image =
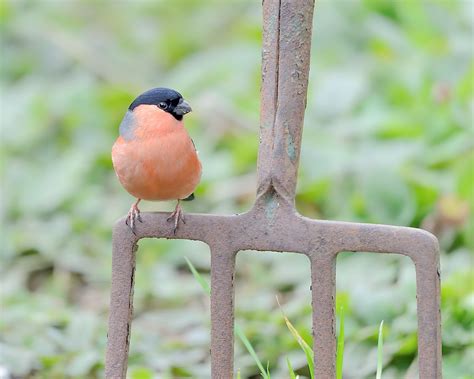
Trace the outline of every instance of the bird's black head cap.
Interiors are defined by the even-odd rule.
[[[182,120],[184,114],[188,113],[192,110],[188,103],[185,101],[180,93],[174,90],[166,88],[153,88],[141,94],[133,101],[129,107],[129,110],[132,111],[141,104],[155,105],[162,110],[171,114],[178,120]]]

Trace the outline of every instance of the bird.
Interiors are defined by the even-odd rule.
[[[193,110],[179,92],[172,89],[159,87],[151,89],[139,95],[129,106],[119,126],[119,135],[112,147],[112,161],[114,169],[119,181],[126,191],[136,198],[129,211],[125,221],[135,235],[137,221],[142,222],[138,206],[141,200],[158,201],[177,200],[176,207],[167,220],[172,221],[174,226],[173,233],[177,231],[180,221],[185,222],[180,201],[194,199],[194,191],[201,179],[202,167],[195,145],[184,126],[183,117]]]

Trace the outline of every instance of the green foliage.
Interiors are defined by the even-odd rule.
[[[377,362],[376,379],[381,379],[382,375],[383,363],[383,320],[382,320],[379,327],[378,339],[377,358]]]
[[[211,295],[211,290],[209,284],[199,273],[191,262],[187,257],[184,257],[188,266],[194,277],[198,282],[205,293],[209,296]]]
[[[314,359],[313,361],[314,352],[310,346],[300,334],[290,321],[283,311],[277,297],[277,301],[283,316],[286,325],[294,338],[298,343],[298,344],[303,351],[305,355],[307,364],[309,369],[310,377],[312,379],[314,379]],[[291,367],[290,372],[293,371]]]
[[[185,205],[185,212],[233,213],[248,210],[254,198],[258,138],[261,31],[261,2],[246,0],[226,1],[137,1],[107,2],[2,0],[0,4],[0,89],[1,253],[0,369],[20,378],[103,378],[103,353],[105,348],[111,259],[111,228],[116,219],[125,214],[133,199],[119,186],[112,169],[109,153],[126,108],[137,94],[156,85],[179,89],[194,107],[185,122],[198,148],[204,169],[196,200]],[[444,376],[448,378],[472,378],[473,328],[474,175],[473,118],[472,4],[468,1],[415,1],[365,0],[361,2],[316,2],[312,62],[296,203],[301,214],[321,219],[384,223],[429,228],[441,241],[441,258]],[[135,311],[129,365],[129,377],[209,377],[209,304],[182,261],[188,255],[205,278],[209,265],[207,246],[196,242],[142,240],[139,247],[134,305]],[[384,377],[416,376],[416,303],[413,265],[409,260],[378,255],[343,253],[337,260],[337,305],[346,309],[344,371],[363,378],[374,377],[377,358],[377,324],[384,319]],[[288,377],[287,355],[300,378],[310,376],[305,353],[288,332],[273,299],[278,292],[289,318],[304,341],[312,336],[308,262],[303,256],[254,254],[239,260],[236,277],[236,317],[262,362],[269,362],[273,377]],[[244,345],[236,345],[236,363],[243,379],[260,374]],[[142,210],[171,210],[174,205],[145,203]]]
[[[290,361],[287,357],[286,359],[287,365],[290,376],[290,379],[297,379],[297,376],[294,371]]]
[[[237,335],[240,340],[247,350],[248,352],[254,360],[260,372],[260,375],[265,379],[270,379],[270,373],[268,367],[265,369],[263,365],[255,351],[252,345],[240,327],[238,324],[234,325],[235,335]]]
[[[345,331],[344,326],[344,309],[342,306],[339,310],[339,331],[337,341],[336,365],[336,379],[343,379],[343,371],[344,349],[344,335]]]

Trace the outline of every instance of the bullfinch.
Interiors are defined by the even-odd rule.
[[[192,110],[190,106],[177,91],[166,88],[155,88],[145,92],[137,97],[130,105],[119,127],[120,134],[112,148],[112,160],[114,169],[121,184],[129,193],[137,199],[132,205],[126,219],[127,224],[134,233],[136,221],[141,221],[138,205],[141,200],[161,201],[170,200],[177,200],[176,208],[171,214],[167,221],[173,220],[175,233],[178,227],[179,221],[185,222],[180,204],[180,200],[191,200],[195,197],[193,193],[200,180],[202,167],[193,142],[184,126],[183,117]]]

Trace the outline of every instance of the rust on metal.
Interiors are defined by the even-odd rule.
[[[114,228],[113,239],[112,285],[105,373],[107,378],[114,379],[125,378],[126,373],[132,314],[136,242],[142,238],[189,239],[203,241],[210,247],[211,259],[211,375],[213,379],[228,379],[233,377],[234,272],[236,254],[242,250],[253,250],[302,253],[308,257],[311,267],[315,377],[320,378],[334,378],[336,346],[335,327],[335,267],[337,254],[342,251],[391,253],[409,256],[415,264],[417,292],[419,378],[441,378],[441,349],[439,251],[437,239],[431,234],[419,229],[382,225],[315,220],[304,217],[295,210],[294,202],[309,71],[313,6],[313,0],[263,0],[263,40],[262,63],[261,116],[257,196],[254,206],[246,213],[228,216],[201,214],[186,214],[186,221],[175,234],[167,221],[168,212],[142,213],[143,223],[138,224],[135,236],[125,224],[125,218],[118,220]]]

